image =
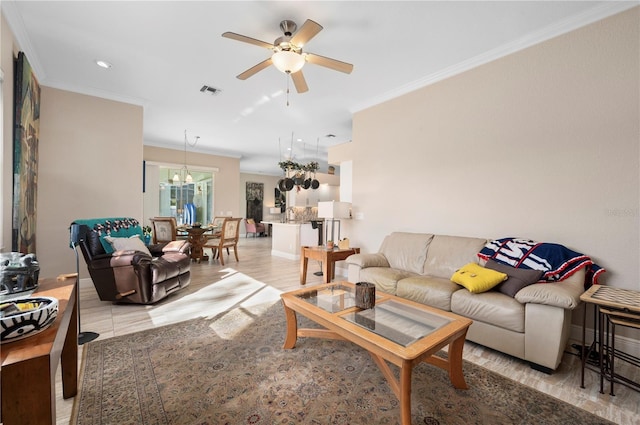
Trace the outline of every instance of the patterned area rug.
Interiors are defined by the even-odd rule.
[[[231,310],[211,319],[196,319],[151,330],[90,343],[86,347],[80,387],[71,423],[99,425],[148,424],[200,425],[209,424],[399,424],[399,405],[385,379],[367,352],[348,342],[307,338],[300,338],[294,350],[282,350],[286,326],[282,305],[278,303]],[[611,424],[587,412],[465,361],[464,374],[470,390],[455,390],[443,370],[423,363],[414,369],[412,399],[412,423],[433,425],[506,424]],[[302,326],[311,327],[313,323],[299,317]]]

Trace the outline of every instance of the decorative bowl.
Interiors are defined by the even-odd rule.
[[[3,304],[0,333],[0,343],[6,343],[18,340],[34,335],[43,331],[51,325],[55,320],[57,316],[59,304],[57,299],[52,297],[33,297],[15,300]],[[8,313],[12,309],[6,307],[12,304],[21,305],[25,303],[34,303],[39,304],[36,308],[24,312]]]

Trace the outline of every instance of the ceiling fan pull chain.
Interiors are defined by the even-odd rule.
[[[290,92],[289,88],[289,84],[290,78],[289,79],[290,74],[288,73],[285,74],[287,83],[286,98],[286,104],[287,108],[289,105],[289,92]]]

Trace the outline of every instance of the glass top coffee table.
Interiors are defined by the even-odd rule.
[[[401,424],[411,424],[410,402],[412,368],[423,361],[448,371],[450,380],[455,388],[467,389],[462,370],[462,355],[466,333],[473,320],[398,297],[377,292],[374,309],[360,310],[355,304],[355,285],[348,281],[291,291],[281,295],[287,322],[287,332],[284,344],[285,350],[294,348],[298,337],[311,337],[348,340],[367,350],[381,370],[400,403]],[[323,329],[298,329],[296,312],[325,327]],[[400,378],[396,379],[387,362],[400,367]],[[446,359],[435,354],[448,344],[448,354]]]

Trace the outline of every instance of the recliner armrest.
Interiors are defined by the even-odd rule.
[[[111,267],[117,267],[135,265],[146,262],[152,262],[152,257],[147,254],[140,251],[130,250],[121,250],[112,253],[110,264]]]
[[[162,253],[173,252],[188,253],[191,245],[187,240],[175,240],[177,241],[172,241],[166,244],[162,249]]]
[[[383,254],[379,253],[370,253],[366,254],[355,254],[348,257],[345,261],[347,264],[359,266],[360,268],[377,267],[390,267],[389,262]]]
[[[127,266],[140,263],[143,260],[151,261],[152,257],[143,252],[132,250],[120,250],[122,251],[117,251],[111,254],[104,254],[94,257],[90,264],[90,267],[95,270],[104,269],[109,269],[115,267]]]
[[[168,244],[165,242],[161,242],[163,243],[150,244],[147,246],[150,252],[153,257],[158,257],[162,255],[163,255],[163,248]]]

